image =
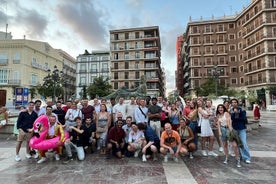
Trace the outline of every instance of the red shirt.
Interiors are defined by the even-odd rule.
[[[121,128],[119,128],[115,126],[111,128],[108,135],[107,140],[109,143],[111,139],[114,141],[119,142],[117,143],[121,143],[125,137],[125,131]]]
[[[185,106],[185,108],[183,109],[183,113],[186,117],[187,116],[190,114],[191,110],[189,106]]]

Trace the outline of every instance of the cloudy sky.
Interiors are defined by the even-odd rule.
[[[64,50],[72,56],[76,57],[86,49],[90,52],[93,50],[98,50],[109,49],[109,30],[116,29],[151,26],[159,26],[161,38],[161,64],[165,69],[167,80],[167,92],[175,89],[175,79],[174,72],[176,68],[176,38],[184,32],[190,16],[195,20],[199,20],[201,16],[205,19],[209,19],[213,15],[216,17],[221,17],[225,15],[230,15],[241,12],[243,7],[248,5],[251,0],[0,0],[0,31],[6,31],[6,23],[8,23],[8,32],[12,33],[14,39],[22,39],[25,35],[27,39],[31,39],[48,42],[54,48]]]

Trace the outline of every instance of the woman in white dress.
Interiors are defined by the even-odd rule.
[[[218,156],[213,150],[213,146],[215,138],[210,124],[209,116],[214,115],[208,113],[202,100],[198,100],[197,102],[198,106],[198,125],[201,126],[201,136],[202,140],[201,144],[202,150],[202,155],[205,156],[209,156],[207,155],[214,156]],[[208,145],[209,150],[207,153],[206,148],[206,143],[209,139],[209,147]]]

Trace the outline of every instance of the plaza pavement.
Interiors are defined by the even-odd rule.
[[[218,147],[215,142],[216,153],[220,153],[218,157],[202,157],[199,149],[192,160],[187,157],[183,157],[178,164],[171,160],[167,163],[163,163],[161,157],[156,163],[150,160],[143,164],[140,158],[124,158],[120,160],[113,158],[107,161],[105,157],[97,153],[91,154],[87,154],[85,160],[81,162],[76,160],[64,165],[61,160],[57,161],[48,159],[48,161],[42,164],[37,164],[35,159],[27,159],[24,157],[25,149],[24,146],[20,152],[22,161],[18,162],[14,161],[16,138],[0,139],[0,179],[1,183],[16,184],[51,183],[55,184],[92,183],[110,183],[115,184],[120,183],[147,183],[152,184],[167,183],[171,184],[214,183],[249,183],[275,183],[276,179],[275,168],[276,170],[276,125],[275,121],[276,117],[276,112],[262,112],[261,128],[248,132],[248,142],[250,149],[253,163],[249,164],[242,162],[242,167],[237,169],[235,159],[231,158],[228,165],[223,164],[224,157],[223,154],[218,152]]]

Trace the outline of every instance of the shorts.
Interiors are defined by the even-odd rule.
[[[175,154],[177,150],[177,146],[173,146],[175,147],[171,147],[173,150]],[[168,148],[167,153],[170,153],[169,149]]]
[[[221,134],[222,132],[221,139],[223,141],[227,141],[228,139],[229,129],[225,127],[221,127]]]
[[[112,154],[115,155],[117,154],[115,153],[122,152],[122,148],[120,146],[121,143],[117,143],[119,144],[119,147],[117,148],[115,143],[111,143],[112,145]]]
[[[136,150],[142,149],[141,148],[141,143],[136,142],[132,142],[134,143],[131,143],[135,149]]]
[[[1,120],[0,123],[0,125],[4,125],[3,126],[7,124],[6,120]]]
[[[146,150],[146,155],[151,155],[154,153],[151,151],[151,147],[150,149],[151,145],[150,148],[149,146]],[[155,143],[151,144],[154,145],[157,149],[158,153],[160,149],[160,143],[158,142],[159,143]]]
[[[17,140],[18,141],[22,142],[25,138],[27,142],[28,141],[32,138],[33,133],[27,132],[25,132],[21,129],[18,130],[19,132]]]

